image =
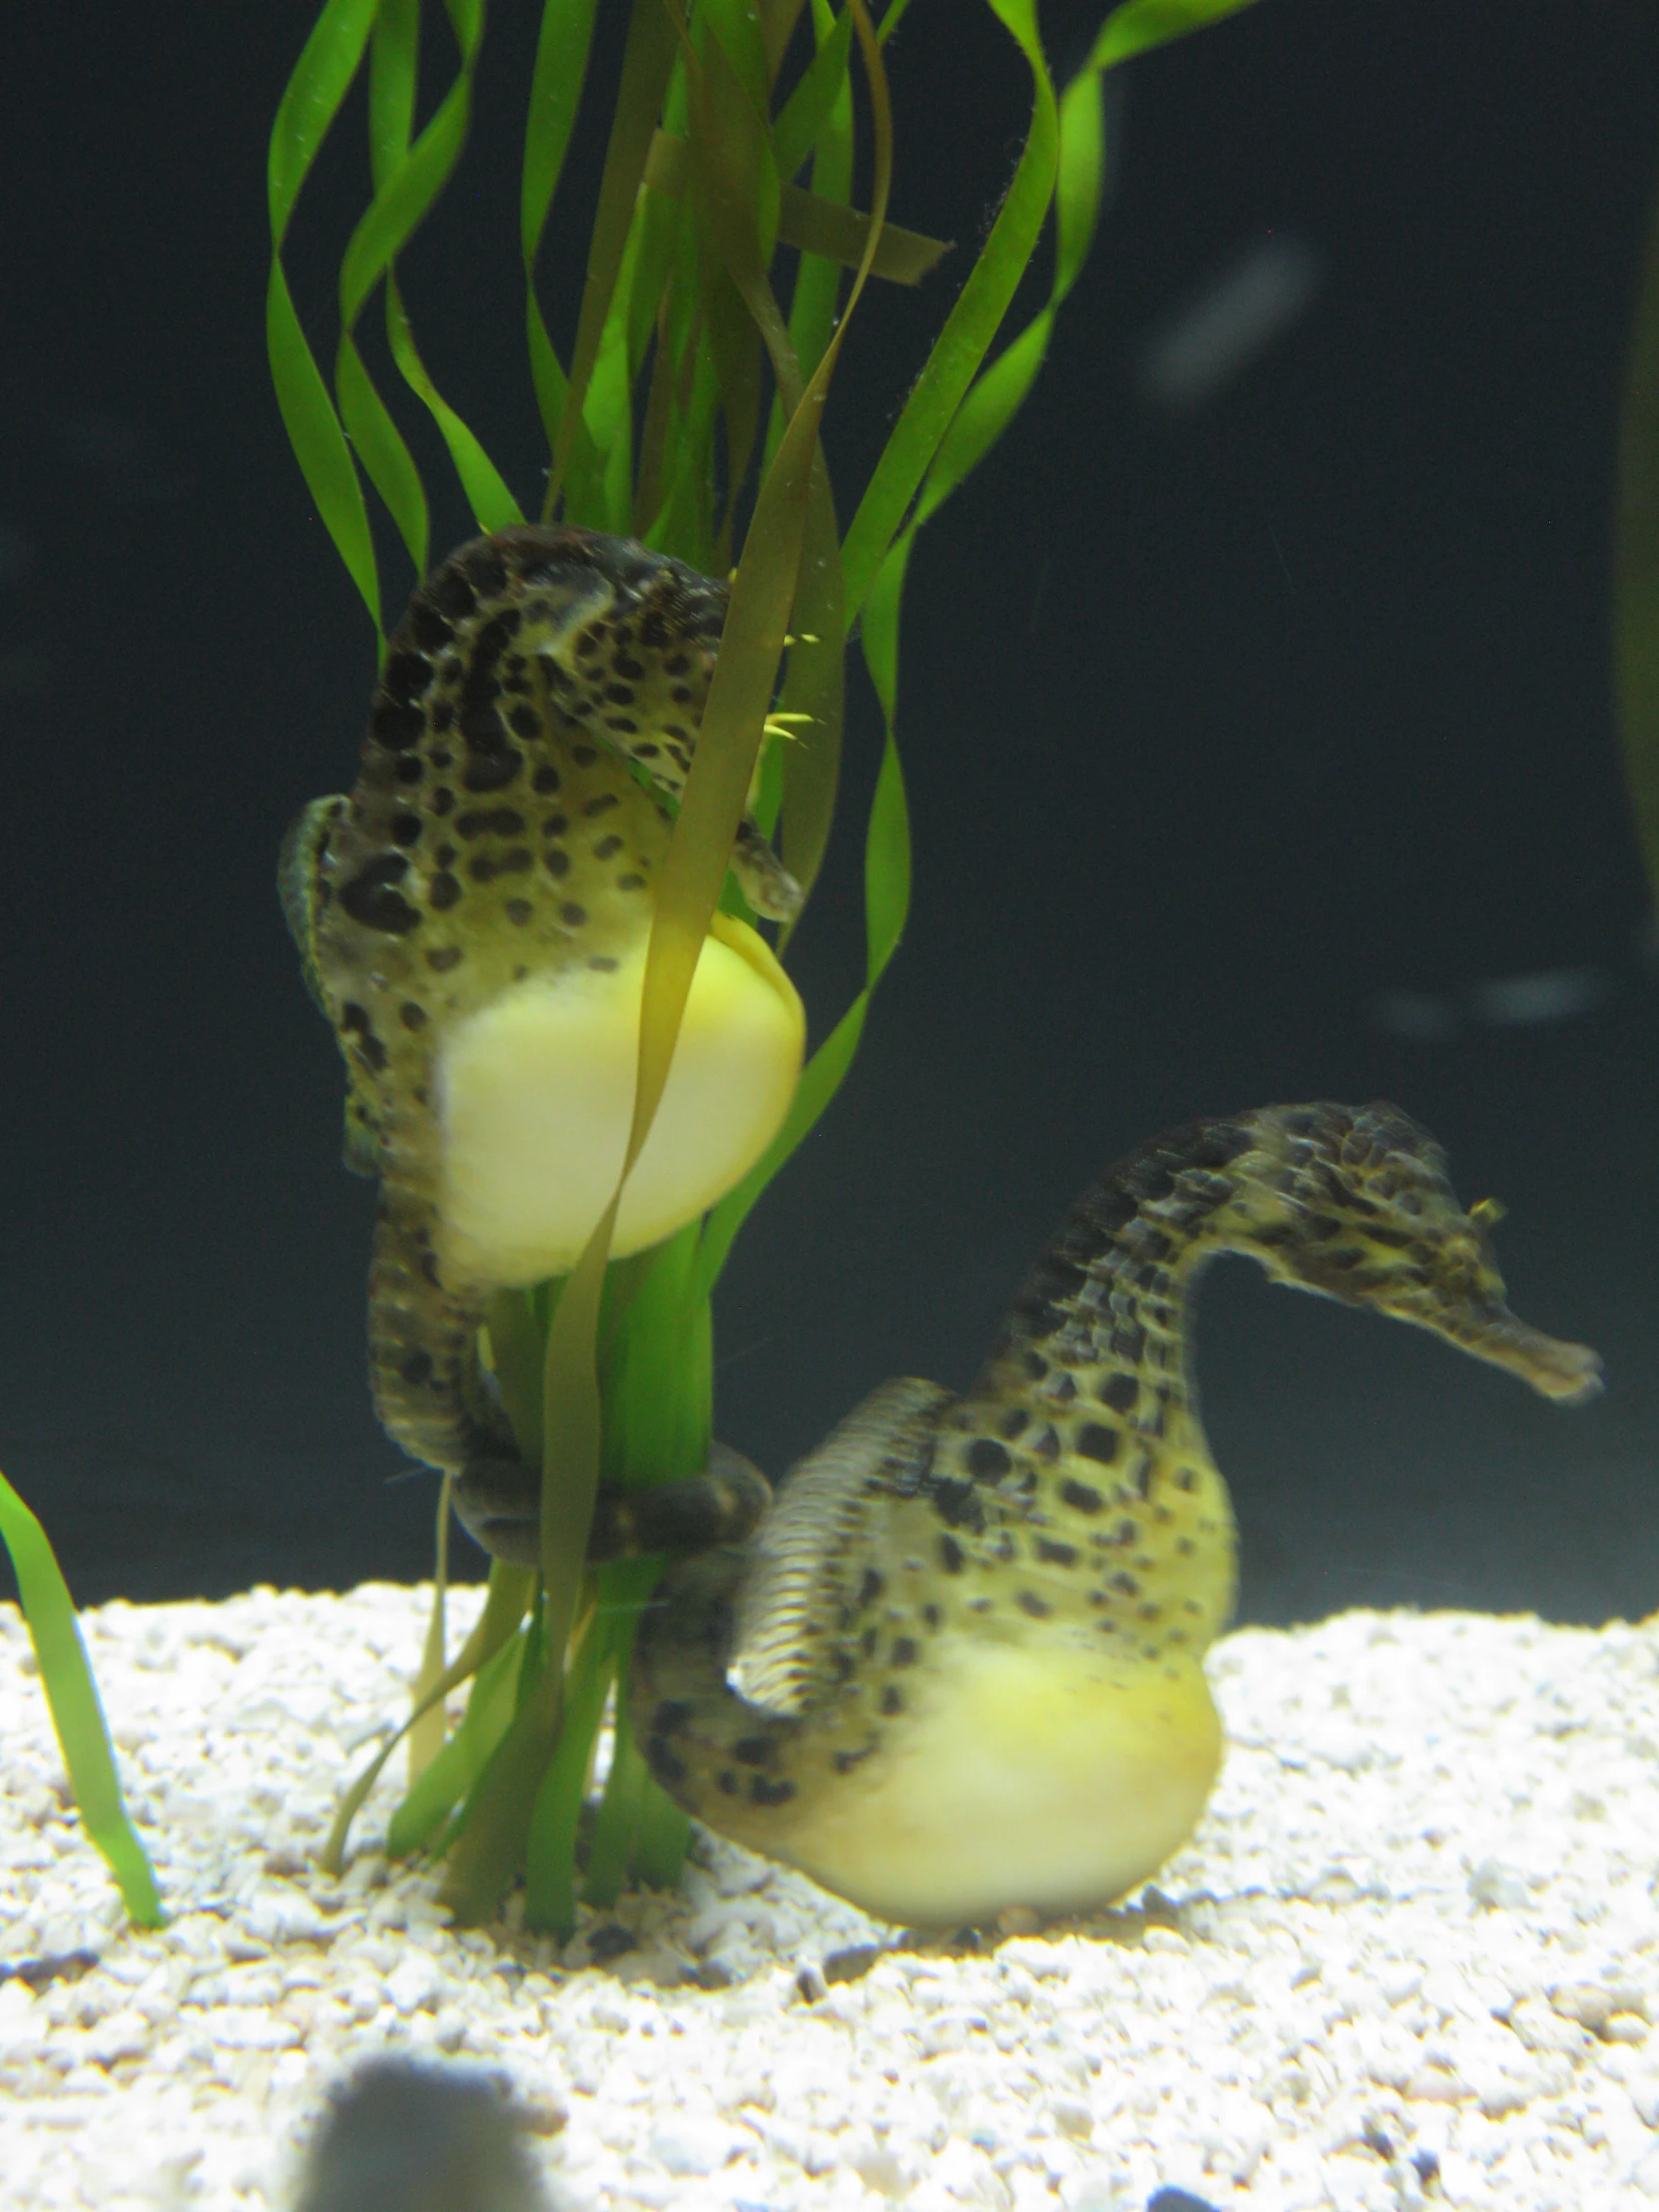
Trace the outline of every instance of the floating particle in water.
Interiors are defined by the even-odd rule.
[[[1478,1018],[1494,1025],[1511,1026],[1547,1023],[1569,1019],[1601,1006],[1611,993],[1610,979],[1598,970],[1561,968],[1541,971],[1494,980],[1475,986],[1469,994],[1471,1005]]]
[[[1374,1025],[1392,1035],[1413,1041],[1434,1042],[1449,1038],[1458,1031],[1461,1022],[1456,1008],[1448,999],[1405,989],[1390,989],[1378,994],[1371,1002],[1369,1012]]]
[[[1276,232],[1251,244],[1228,268],[1141,342],[1135,362],[1135,380],[1143,397],[1173,413],[1186,413],[1206,405],[1304,315],[1318,291],[1324,273],[1323,257],[1308,241],[1290,232]]]

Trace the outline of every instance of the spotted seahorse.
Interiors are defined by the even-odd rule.
[[[632,1101],[642,976],[670,816],[691,764],[729,598],[727,586],[634,543],[581,530],[519,527],[462,546],[417,590],[384,658],[353,790],[308,806],[290,832],[280,866],[281,895],[312,991],[332,1024],[347,1066],[346,1163],[381,1182],[369,1298],[370,1373],[381,1423],[413,1457],[451,1471],[457,1512],[489,1550],[525,1564],[539,1560],[540,1470],[521,1460],[479,1346],[490,1295],[568,1271],[616,1185]],[[737,1181],[769,1143],[795,1091],[805,1030],[799,997],[757,932],[720,914],[701,955],[664,1104],[625,1192],[613,1252],[644,1249]],[[602,1496],[592,1549],[673,1542],[752,1522],[767,1492],[755,1472],[730,1454],[707,1473],[623,1502]],[[758,912],[788,918],[801,895],[751,819],[743,822],[733,871]]]
[[[1188,1307],[1197,1274],[1219,1252],[1249,1253],[1276,1280],[1418,1325],[1569,1404],[1600,1388],[1596,1355],[1537,1333],[1509,1313],[1488,1242],[1497,1207],[1459,1208],[1436,1143],[1395,1106],[1318,1103],[1197,1122],[1140,1147],[1088,1191],[1027,1281],[977,1382],[962,1398],[923,1381],[887,1382],[791,1473],[757,1534],[671,1566],[641,1624],[631,1680],[635,1731],[663,1787],[706,1823],[887,1920],[925,1928],[983,1923],[1007,1908],[1080,1911],[1117,1899],[1153,1873],[1193,1830],[1219,1769],[1223,1739],[1201,1662],[1234,1605],[1236,1540],[1228,1496],[1201,1427],[1189,1364]]]

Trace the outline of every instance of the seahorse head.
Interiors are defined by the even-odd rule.
[[[1569,1403],[1589,1398],[1602,1387],[1600,1361],[1587,1347],[1560,1343],[1523,1324],[1509,1310],[1491,1238],[1503,1208],[1487,1199],[1465,1212],[1453,1192],[1442,1148],[1397,1105],[1378,1100],[1359,1109],[1328,1103],[1265,1111],[1255,1118],[1261,1147],[1272,1164],[1262,1179],[1280,1201],[1252,1242],[1276,1279],[1349,1304],[1369,1306],[1431,1331],[1472,1355],[1512,1371],[1547,1396]]]

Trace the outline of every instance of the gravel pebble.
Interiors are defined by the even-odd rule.
[[[1482,2212],[1649,2212],[1659,2193],[1659,1622],[1589,1631],[1470,1616],[1350,1614],[1299,1632],[1240,1631],[1210,1659],[1233,1748],[1200,1833],[1129,1908],[1046,1929],[1017,1914],[973,1942],[916,1941],[715,1839],[700,1838],[680,1896],[631,1895],[584,1924],[564,1950],[515,1927],[452,1932],[426,1873],[386,1863],[377,1846],[401,1780],[384,1780],[359,1818],[357,1854],[338,1883],[313,1868],[338,1793],[387,1719],[400,1716],[421,1644],[427,1592],[372,1585],[338,1598],[256,1591],[221,1605],[104,1606],[84,1621],[130,1796],[174,1917],[161,1933],[132,1932],[70,1813],[37,1675],[16,1609],[0,1606],[0,1721],[8,1756],[0,1823],[0,2161],[7,2212],[288,2212],[329,2089],[364,2057],[395,2053],[470,2068],[500,2084],[549,2199],[567,2212],[1141,2212],[1156,2189],[1182,2190],[1220,2212],[1406,2212],[1438,2202]],[[478,1593],[453,1598],[452,1636],[471,1624]]]

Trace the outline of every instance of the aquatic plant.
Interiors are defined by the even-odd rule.
[[[164,1919],[152,1868],[126,1810],[107,1727],[68,1588],[41,1523],[5,1477],[0,1474],[0,1537],[6,1544],[17,1579],[22,1608],[83,1830],[109,1867],[130,1918],[142,1927],[160,1927]]]
[[[659,891],[647,965],[629,1163],[638,1157],[660,1100],[695,963],[719,900],[751,917],[726,872],[745,800],[809,895],[828,840],[837,779],[844,638],[856,617],[888,730],[865,838],[866,983],[808,1065],[786,1120],[757,1165],[650,1254],[611,1261],[618,1197],[561,1283],[494,1300],[488,1349],[525,1457],[543,1466],[540,1571],[496,1560],[483,1620],[457,1660],[446,1663],[439,1602],[417,1700],[412,1789],[390,1825],[389,1848],[447,1853],[446,1895],[463,1920],[487,1919],[523,1867],[530,1924],[568,1930],[575,1918],[574,1843],[596,1728],[658,1568],[652,1560],[584,1566],[600,1472],[626,1486],[696,1473],[710,1455],[712,1290],[741,1220],[827,1105],[854,1053],[870,995],[901,933],[908,896],[908,831],[893,721],[899,600],[913,533],[992,443],[1028,391],[1095,228],[1102,166],[1101,70],[1226,8],[1134,3],[1113,15],[1078,79],[1055,99],[1028,0],[991,0],[1032,75],[1032,127],[1006,198],[841,538],[818,429],[841,337],[869,277],[916,281],[942,250],[885,223],[892,131],[880,51],[904,0],[874,25],[856,0],[838,13],[815,0],[807,43],[800,8],[639,0],[632,10],[568,373],[556,354],[537,298],[537,252],[570,137],[592,32],[592,0],[549,0],[529,105],[520,220],[530,365],[552,460],[541,515],[635,539],[710,572],[737,561],[718,662]],[[481,446],[425,377],[396,282],[396,259],[459,159],[483,18],[475,7],[450,6],[460,64],[450,93],[411,143],[418,7],[330,0],[290,82],[273,135],[270,346],[283,416],[316,502],[379,628],[379,583],[353,451],[421,572],[427,559],[426,503],[412,459],[365,370],[353,331],[380,284],[391,359],[437,419],[481,529],[500,532],[523,518]],[[290,305],[279,257],[296,194],[366,52],[375,198],[345,250],[332,402]],[[645,1773],[624,1711],[592,1845],[587,1894],[609,1900],[631,1867],[658,1882],[678,1871],[686,1824]],[[986,370],[981,367],[1056,198],[1059,252],[1048,305]],[[867,217],[850,209],[855,56],[868,106],[874,185]],[[476,1675],[465,1722],[443,1746],[426,1718],[465,1675]],[[772,287],[780,245],[800,255],[787,313]],[[328,1849],[333,1862],[378,1760],[347,1798]],[[788,673],[772,706],[789,629]]]
[[[865,983],[807,1064],[782,1128],[738,1184],[647,1254],[609,1258],[621,1186],[568,1276],[495,1301],[487,1351],[526,1455],[543,1466],[541,1571],[495,1562],[478,1626],[450,1659],[443,1625],[449,1486],[439,1501],[436,1605],[410,1723],[411,1787],[390,1828],[390,1849],[448,1854],[447,1896],[463,1921],[487,1918],[523,1869],[531,1925],[568,1930],[575,1912],[574,1839],[599,1722],[657,1567],[645,1559],[586,1569],[586,1537],[600,1475],[631,1485],[696,1471],[711,1448],[711,1292],[743,1219],[832,1097],[856,1050],[868,1005],[904,926],[909,894],[909,833],[894,729],[900,601],[913,536],[1000,435],[1030,390],[1095,229],[1103,170],[1102,72],[1248,4],[1250,0],[1128,0],[1109,15],[1081,71],[1056,95],[1029,0],[987,0],[1031,77],[1031,125],[1011,182],[842,533],[818,432],[846,321],[870,281],[918,282],[943,249],[885,221],[893,135],[881,51],[909,3],[891,0],[876,20],[862,0],[633,0],[568,366],[559,356],[538,299],[537,261],[585,86],[596,0],[545,0],[526,112],[519,223],[530,377],[551,457],[539,510],[734,575],[718,666],[659,885],[645,974],[625,1179],[660,1105],[696,964],[718,908],[752,919],[726,865],[746,800],[806,894],[818,876],[836,800],[844,643],[855,621],[887,731],[864,837]],[[449,87],[417,132],[420,0],[325,0],[282,97],[270,144],[269,351],[281,415],[313,500],[384,644],[380,576],[363,481],[381,502],[419,578],[428,568],[428,503],[418,468],[357,339],[378,292],[391,363],[435,423],[481,530],[521,523],[524,512],[480,441],[427,374],[398,283],[398,261],[463,156],[485,23],[482,0],[444,0],[456,58]],[[155,1889],[126,1815],[71,1607],[38,1522],[8,1489],[0,1513],[83,1818],[139,1920],[157,1916]],[[316,364],[280,259],[303,184],[358,79],[365,78],[372,197],[343,252],[332,378]],[[669,1881],[680,1864],[686,1822],[647,1775],[623,1719],[590,1854],[588,1896],[610,1898],[628,1873]],[[988,358],[1052,211],[1056,259],[1047,303]],[[872,156],[871,207],[852,207],[855,92],[861,80]],[[333,1864],[390,1744],[345,1797],[325,1858]],[[446,1736],[443,1700],[470,1679],[466,1717]],[[796,257],[787,312],[773,287],[781,249]]]

